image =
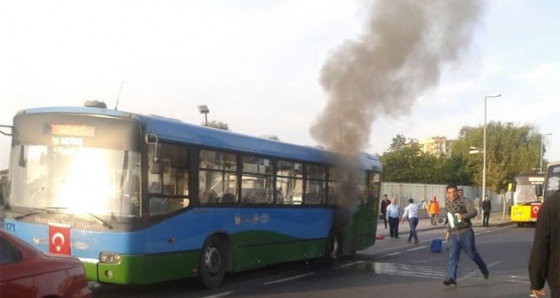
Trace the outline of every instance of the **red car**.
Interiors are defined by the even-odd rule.
[[[6,232],[5,230],[0,229],[0,295],[2,298],[15,297],[92,297],[91,291],[88,287],[87,279],[85,273],[82,263],[76,258],[67,256],[53,256],[44,254],[15,236]]]

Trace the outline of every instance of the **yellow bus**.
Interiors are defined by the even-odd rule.
[[[510,214],[511,222],[517,223],[518,226],[522,226],[526,223],[531,223],[536,222],[539,209],[542,203],[542,198],[536,189],[541,188],[545,180],[545,175],[541,173],[538,174],[524,174],[515,176],[515,182],[513,185],[513,199]]]

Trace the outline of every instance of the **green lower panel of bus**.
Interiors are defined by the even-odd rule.
[[[200,252],[186,252],[163,254],[141,255],[121,255],[119,263],[115,264],[83,262],[85,267],[88,280],[96,281],[101,283],[122,284],[132,285],[135,284],[146,284],[185,278],[195,276],[199,258]]]
[[[251,269],[279,263],[316,258],[325,256],[327,239],[323,238],[311,239],[302,239],[269,231],[257,230],[251,230],[230,235],[216,234],[221,240],[223,244],[227,270],[233,272]],[[186,278],[196,276],[202,248],[198,250],[156,254],[136,255],[121,255],[117,264],[96,263],[84,261],[84,265],[88,279],[102,283],[123,284],[145,284]],[[372,220],[372,211],[362,212],[357,212],[342,232],[339,244],[342,248],[343,253],[354,252],[368,247],[374,244],[376,221]]]
[[[248,231],[228,236],[221,234],[220,236],[225,247],[223,254],[232,253],[226,256],[226,260],[231,260],[227,264],[227,271],[242,271],[278,263],[321,257],[325,255],[326,239],[299,239],[264,231]],[[193,251],[158,254],[136,255],[121,255],[119,262],[115,264],[101,263],[96,263],[84,261],[84,265],[88,279],[102,283],[134,285],[135,284],[146,284],[192,277],[197,275],[200,254],[200,250]]]
[[[268,265],[293,261],[305,259],[309,259],[321,257],[325,255],[326,239],[313,239],[311,240],[292,240],[288,242],[269,242],[265,244],[257,245],[247,245],[234,248],[232,267],[232,271],[239,271],[266,266]]]

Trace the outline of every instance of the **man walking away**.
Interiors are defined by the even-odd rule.
[[[483,275],[484,279],[488,279],[489,273],[487,266],[477,251],[475,244],[475,236],[472,227],[471,219],[477,216],[476,210],[468,198],[459,197],[456,185],[451,184],[446,187],[446,193],[447,199],[445,205],[450,219],[447,225],[447,232],[444,239],[448,242],[448,249],[449,253],[448,257],[447,278],[442,282],[446,286],[451,286],[455,287],[457,284],[457,272],[461,249],[465,252],[470,259],[474,261]]]
[[[487,195],[485,195],[482,203],[483,219],[482,223],[484,227],[488,227],[489,225],[489,219],[491,211],[491,201],[489,200]]]
[[[409,202],[409,204],[404,210],[404,212],[402,218],[401,223],[405,221],[403,220],[408,217],[409,228],[409,232],[408,243],[411,243],[412,238],[414,238],[416,244],[420,243],[419,242],[416,230],[417,225],[419,220],[418,215],[419,206],[424,202],[424,200],[420,203],[415,204],[413,199],[411,197],[408,202]]]
[[[556,298],[560,298],[560,201],[560,191],[558,191],[545,200],[540,209],[534,234],[533,246],[530,254],[528,270],[529,269],[530,286],[534,297],[541,295],[545,295],[543,288],[546,280],[551,291],[551,297]]]

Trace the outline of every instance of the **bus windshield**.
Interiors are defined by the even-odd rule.
[[[12,181],[11,198],[9,203],[11,207],[48,208],[61,208],[75,210],[86,210],[94,214],[124,216],[139,216],[140,180],[140,154],[135,152],[96,148],[70,147],[52,147],[33,145],[16,147],[12,160]]]
[[[6,203],[9,208],[50,208],[86,211],[93,214],[120,217],[134,217],[140,214],[141,169],[140,146],[140,128],[135,121],[119,119],[90,117],[73,114],[22,114],[14,117],[14,135],[10,165],[11,183],[10,194]]]
[[[514,204],[521,204],[534,202],[538,202],[539,198],[536,192],[536,184],[543,184],[544,180],[544,175],[540,174],[534,174],[532,175],[520,175],[515,177],[516,183],[516,187],[514,193],[513,200],[514,198]]]

